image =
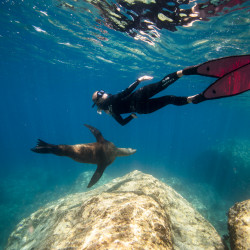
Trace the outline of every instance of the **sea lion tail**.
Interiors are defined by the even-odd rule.
[[[47,143],[43,141],[40,139],[38,139],[36,147],[32,148],[31,147],[31,151],[38,153],[55,153],[55,152],[57,148],[57,146],[52,144]]]
[[[128,156],[133,154],[137,151],[136,149],[128,148],[117,148],[117,156]]]

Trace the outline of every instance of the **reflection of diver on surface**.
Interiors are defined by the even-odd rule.
[[[141,81],[153,79],[149,76],[144,76],[140,78],[123,91],[114,95],[108,94],[102,90],[94,92],[92,99],[94,103],[92,107],[97,105],[98,113],[101,113],[102,110],[111,115],[118,122],[122,125],[125,125],[136,117],[135,113],[142,114],[148,114],[160,109],[169,104],[177,105],[179,106],[191,103],[195,103],[196,104],[205,100],[214,99],[236,95],[246,91],[250,89],[250,55],[246,55],[244,56],[232,56],[209,61],[205,63],[189,67],[174,73],[169,74],[160,81],[156,83],[150,84],[142,87],[136,91],[134,91]],[[193,96],[185,97],[179,97],[171,95],[164,96],[157,98],[151,98],[155,95],[166,88],[184,75],[200,75],[220,78],[212,84],[205,90],[201,93]],[[124,119],[123,119],[120,114],[133,113]]]
[[[210,17],[215,16],[235,10],[235,8],[231,10],[230,9],[247,1],[248,0],[227,0],[229,1],[219,0],[215,1],[211,0],[203,3],[195,3],[195,5],[188,0],[172,0],[138,1],[118,0],[114,3],[110,1],[104,0],[95,1],[93,0],[87,0],[88,3],[95,7],[99,11],[101,16],[105,20],[104,25],[112,29],[122,32],[126,32],[131,36],[142,40],[149,41],[148,35],[152,38],[159,36],[158,31],[160,29],[166,29],[172,31],[176,31],[178,26],[190,26],[195,21],[208,21]],[[73,10],[80,11],[79,3],[75,6],[64,1],[59,0],[59,6]],[[98,19],[97,22],[103,22],[102,20]]]

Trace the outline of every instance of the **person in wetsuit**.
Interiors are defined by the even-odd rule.
[[[144,86],[139,89],[134,91],[141,81],[147,80],[151,80],[152,76],[142,76],[125,90],[115,95],[107,94],[103,90],[94,92],[92,99],[94,103],[92,107],[97,106],[97,112],[100,113],[104,110],[108,114],[112,115],[121,125],[125,125],[133,119],[137,117],[135,113],[142,114],[148,114],[160,109],[169,104],[181,106],[190,103],[194,103],[196,104],[206,100],[218,99],[237,95],[250,90],[250,55],[235,55],[237,56],[232,56],[215,59],[196,65],[188,67],[184,69],[168,75],[164,77],[161,81]],[[198,75],[219,78],[201,93],[193,96],[183,97],[179,97],[171,95],[164,96],[157,98],[151,98],[155,95],[166,88],[184,75]],[[123,119],[120,114],[131,113],[129,116]]]
[[[97,106],[97,112],[101,115],[102,110],[106,113],[111,115],[116,121],[122,125],[125,125],[133,119],[137,117],[135,113],[142,114],[146,114],[154,112],[160,109],[169,104],[178,105],[178,106],[185,105],[194,101],[194,99],[199,99],[198,95],[187,97],[179,97],[172,95],[168,95],[157,98],[150,98],[152,97],[161,91],[165,89],[170,85],[183,76],[183,71],[177,71],[179,72],[172,73],[164,77],[161,81],[144,86],[139,89],[134,91],[141,81],[150,80],[154,77],[148,76],[143,76],[139,78],[132,84],[128,88],[117,94],[113,95],[109,94],[102,90],[94,92],[92,99],[94,103],[91,107]],[[126,113],[132,113],[127,117],[123,119],[121,115]]]

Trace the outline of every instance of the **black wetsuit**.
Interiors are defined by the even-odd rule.
[[[169,95],[157,98],[150,98],[152,97],[169,86],[171,84],[178,80],[179,78],[176,73],[172,73],[163,78],[161,81],[141,87],[141,88],[134,92],[133,92],[140,82],[139,80],[136,81],[123,91],[115,95],[111,95],[100,104],[97,105],[103,110],[107,111],[114,117],[116,121],[122,125],[125,125],[133,119],[133,116],[131,115],[123,119],[120,114],[130,113],[147,114],[160,109],[165,106],[169,104],[178,105],[178,106],[188,104],[187,97],[178,97],[171,95]]]

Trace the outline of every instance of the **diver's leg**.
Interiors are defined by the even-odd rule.
[[[144,114],[151,113],[164,107],[169,104],[180,106],[188,104],[187,97],[179,97],[171,95],[167,95],[169,96],[165,96],[157,98],[149,99],[144,102],[138,103],[136,109],[138,113]]]
[[[137,99],[138,100],[145,100],[150,98],[155,95],[161,91],[165,89],[177,80],[183,75],[178,72],[182,72],[180,71],[169,74],[169,75],[166,76],[160,81],[156,83],[150,84],[142,87],[133,93],[133,98]]]

